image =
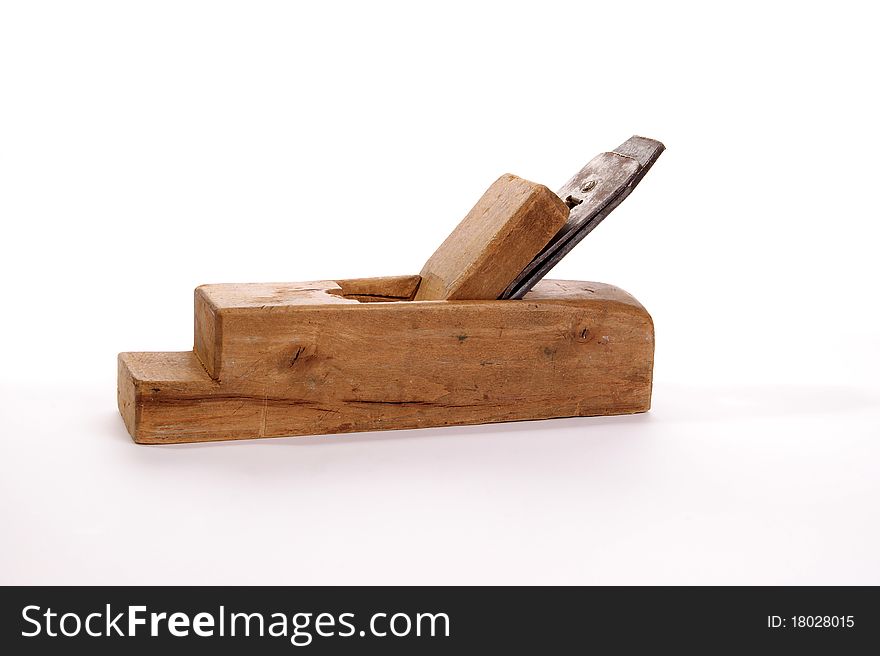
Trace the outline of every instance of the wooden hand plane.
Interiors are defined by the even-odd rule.
[[[195,290],[194,348],[190,351],[157,353],[129,352],[118,355],[118,406],[129,432],[138,443],[172,443],[415,428],[564,417],[639,413],[650,409],[655,331],[650,315],[630,294],[603,283],[543,279],[546,273],[631,192],[664,149],[659,142],[635,136],[613,151],[596,157],[555,194],[545,187],[508,174],[496,181],[417,275],[295,283],[202,285]]]

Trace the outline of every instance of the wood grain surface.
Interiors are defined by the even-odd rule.
[[[572,416],[623,414],[646,411],[650,405],[654,338],[651,318],[638,302],[620,289],[599,283],[543,280],[521,301],[441,301],[375,300],[379,298],[407,298],[414,290],[419,277],[404,277],[287,284],[207,285],[196,290],[196,350],[171,353],[122,353],[119,357],[119,407],[130,433],[138,443],[166,443],[409,428]]]
[[[421,283],[414,300],[473,300],[496,299],[563,226],[568,216],[568,208],[562,200],[546,187],[506,173],[493,183],[467,215],[425,264],[421,272]]]

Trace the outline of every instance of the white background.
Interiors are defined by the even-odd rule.
[[[7,2],[0,5],[0,194],[2,302],[0,388],[0,583],[503,583],[641,583],[880,584],[880,332],[878,328],[878,44],[870,3],[559,3],[304,3],[148,2]],[[128,350],[185,350],[191,346],[192,287],[209,282],[291,281],[415,273],[491,182],[504,171],[557,187],[587,161],[636,133],[662,140],[669,148],[633,195],[553,272],[553,277],[611,282],[635,294],[653,314],[657,333],[654,409],[641,416],[162,447],[133,445],[116,411],[116,352]]]

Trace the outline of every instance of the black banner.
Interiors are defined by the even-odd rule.
[[[676,653],[712,653],[734,649],[755,649],[807,653],[845,653],[878,648],[880,608],[877,588],[806,587],[586,588],[511,587],[507,588],[304,588],[212,587],[188,588],[150,587],[11,587],[0,589],[0,645],[7,654],[65,653],[83,649],[90,654],[117,654],[160,649],[163,655],[206,650],[221,653],[330,653],[439,654],[481,649],[571,653],[596,649],[627,653],[650,646]]]

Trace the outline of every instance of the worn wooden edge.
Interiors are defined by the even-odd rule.
[[[220,388],[219,383],[211,378],[194,351],[175,352],[123,352],[118,355],[118,406],[129,434],[137,443],[157,443],[155,439],[141,429],[141,420],[145,407],[158,402],[169,392],[182,391],[196,399],[216,393]]]
[[[135,378],[128,365],[130,358],[130,353],[120,353],[117,358],[117,400],[118,408],[129,434],[137,441],[137,429],[139,422],[138,409],[137,386]]]
[[[209,374],[215,378],[219,375],[220,367],[220,351],[215,346],[222,342],[222,317],[217,306],[213,301],[205,286],[198,286],[194,292],[194,352]]]
[[[477,299],[469,300],[412,300],[420,276],[395,276],[395,277],[330,281],[312,281],[299,283],[209,284],[197,287],[197,294],[203,297],[215,315],[236,312],[250,312],[257,308],[280,312],[295,312],[316,306],[346,304],[352,311],[364,305],[363,297],[368,297],[367,305],[380,298],[391,307],[440,306],[453,306],[458,304],[523,303],[539,301],[545,304],[579,304],[594,296],[599,299],[629,305],[644,311],[642,304],[633,296],[621,288],[606,283],[559,279],[542,279],[523,299],[499,300]],[[389,283],[395,291],[389,292]]]

